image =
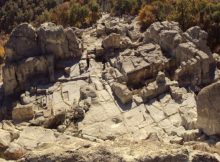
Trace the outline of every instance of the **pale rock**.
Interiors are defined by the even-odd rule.
[[[164,112],[157,108],[153,106],[150,106],[146,105],[146,107],[149,113],[153,120],[157,123],[161,121],[166,118]]]
[[[183,138],[176,136],[171,136],[170,143],[173,144],[182,144],[183,142]]]
[[[170,103],[166,105],[163,109],[163,110],[167,116],[170,116],[175,114],[178,113],[179,109],[179,105],[175,103]]]
[[[66,126],[64,125],[59,125],[57,129],[59,133],[60,132],[62,133],[66,130]]]
[[[170,86],[170,92],[173,99],[177,101],[182,101],[183,97],[183,95],[187,93],[186,89],[184,88],[180,88],[176,86]]]
[[[32,57],[38,55],[39,55],[39,49],[37,46],[37,35],[34,27],[31,25],[27,23],[23,23],[19,25],[12,31],[9,41],[6,44],[5,48],[5,52],[7,53],[6,57],[7,61],[13,61],[18,60],[23,58]]]
[[[217,142],[215,145],[216,148],[220,150],[220,142]]]
[[[55,63],[59,62],[58,60],[66,59],[72,57],[77,58],[81,57],[82,53],[82,45],[81,41],[77,38],[76,33],[77,32],[70,28],[65,29],[61,26],[56,26],[55,24],[47,22],[43,24],[37,29],[33,28],[30,24],[24,23],[16,27],[11,34],[10,38],[6,44],[6,56],[7,54],[6,62],[3,68],[3,73],[4,91],[6,96],[26,90],[32,85],[34,84],[33,82],[41,81],[43,79],[51,82],[55,81],[54,71],[55,67]],[[41,75],[41,78],[37,77]]]
[[[179,113],[177,113],[175,114],[170,116],[169,118],[173,125],[177,127],[184,125],[183,124],[182,118]]]
[[[194,26],[194,27],[189,28],[184,34],[185,37],[192,42],[200,49],[205,52],[209,54],[211,54],[211,52],[207,44],[208,44],[207,41],[208,37],[208,33],[203,30],[198,26]]]
[[[51,130],[46,129],[39,127],[27,127],[21,132],[20,136],[17,140],[13,141],[22,147],[27,150],[31,150],[35,148],[40,144],[47,143],[54,143],[56,139],[56,138],[53,131]]]
[[[136,41],[141,38],[141,35],[143,37],[140,33],[134,30],[130,31],[128,31],[128,36],[132,41]]]
[[[11,141],[11,134],[7,131],[0,129],[0,148],[2,149],[6,149],[9,145]]]
[[[114,93],[120,100],[123,104],[124,104],[128,103],[132,101],[132,91],[129,90],[127,86],[120,83],[114,82],[116,83],[113,83],[111,87],[113,92],[114,92]]]
[[[149,100],[159,96],[164,93],[168,91],[169,90],[169,86],[166,83],[166,81],[163,81],[163,83],[161,82],[157,83],[159,82],[155,81],[148,84],[148,85],[142,88],[140,92],[140,96],[142,97],[144,101],[149,101]]]
[[[112,33],[103,40],[102,44],[105,49],[111,49],[109,48],[117,49],[121,49],[126,48],[130,46],[131,46],[132,43],[130,39],[127,37],[122,36],[119,34]]]
[[[143,99],[139,96],[137,95],[133,95],[133,101],[138,105],[139,105],[143,103]]]
[[[199,137],[200,133],[198,129],[194,129],[196,130],[186,130],[181,136],[183,137],[184,141],[185,142],[189,141],[193,141],[197,139]]]
[[[201,90],[197,97],[197,108],[198,114],[197,127],[203,130],[206,134],[211,135],[216,135],[220,134],[220,117],[219,119],[220,111],[219,105],[220,101],[220,93],[219,95],[220,89],[220,82],[216,82],[208,86]]]

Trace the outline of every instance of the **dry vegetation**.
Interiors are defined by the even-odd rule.
[[[0,36],[0,64],[2,62],[5,55],[5,53],[4,46],[8,38],[8,36],[3,34],[1,35]]]
[[[183,30],[185,30],[190,27],[196,25],[200,26],[209,33],[209,46],[215,51],[220,51],[220,39],[219,35],[220,31],[220,2],[215,0],[20,0],[16,1],[12,0],[4,0],[0,2],[0,30],[9,33],[17,25],[22,22],[31,22],[37,26],[46,21],[51,21],[57,24],[60,24],[64,26],[75,26],[81,28],[91,26],[100,18],[103,1],[107,2],[110,7],[109,11],[114,15],[121,16],[124,14],[133,15],[139,15],[139,20],[144,31],[152,22],[168,20],[179,22]],[[3,49],[1,46],[1,56]]]

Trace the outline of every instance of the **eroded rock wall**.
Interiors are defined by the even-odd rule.
[[[77,58],[81,57],[82,53],[82,45],[80,39],[76,35],[74,30],[70,28],[65,29],[61,26],[57,26],[52,23],[43,23],[37,30],[29,24],[25,23],[20,25],[13,30],[7,43],[5,47],[6,51],[6,60],[5,65],[3,68],[3,73],[4,91],[6,96],[19,92],[24,90],[32,84],[35,79],[38,80],[40,75],[40,78],[47,78],[48,80],[53,82],[55,80],[54,71],[56,63],[62,60],[70,58]]]

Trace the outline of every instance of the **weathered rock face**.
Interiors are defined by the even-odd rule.
[[[130,39],[128,37],[122,36],[119,34],[113,33],[111,34],[103,40],[102,44],[105,49],[112,49],[110,48],[117,49],[121,49],[129,47],[132,44]]]
[[[202,30],[199,26],[194,26],[196,27],[192,27],[187,30],[184,34],[184,35],[187,39],[195,44],[198,48],[206,53],[211,54],[210,48],[207,45],[207,43],[208,33]]]
[[[7,55],[7,60],[10,61],[15,61],[21,59],[35,56],[40,54],[40,48],[38,48],[37,41],[37,35],[34,27],[29,24],[25,23],[20,25],[12,31],[10,38],[5,47],[5,51]]]
[[[76,36],[74,32],[71,28],[68,28],[64,30],[62,26],[56,26],[55,24],[51,23],[43,23],[37,30],[38,40],[41,48],[40,48],[43,54],[50,54],[50,53],[54,55],[56,59],[63,59],[72,57],[76,57],[81,56],[81,51],[80,42]]]
[[[209,135],[213,135],[217,134],[220,135],[220,117],[219,119],[220,111],[220,106],[219,108],[220,100],[220,82],[217,82],[210,85],[201,90],[197,97],[197,101],[198,119],[197,124],[198,128],[200,128],[206,133]]]
[[[4,149],[8,147],[11,141],[11,137],[10,133],[4,130],[0,130],[0,149]]]
[[[12,64],[10,63],[6,64],[3,68],[3,78],[5,94],[8,95],[24,90],[32,84],[33,84],[35,80],[34,81],[33,77],[41,74],[42,78],[48,76],[50,81],[54,81],[54,61],[52,56],[45,57],[41,56],[36,56],[38,57],[31,57],[21,61],[17,61],[17,62]]]
[[[3,82],[8,84],[4,84],[5,95],[9,95],[26,89],[34,81],[33,77],[38,75],[45,76],[50,76],[48,77],[44,77],[54,82],[54,69],[57,61],[64,59],[77,57],[81,57],[82,53],[81,47],[82,48],[80,40],[77,37],[73,29],[69,28],[65,29],[61,26],[57,26],[52,23],[48,23],[42,24],[37,30],[29,24],[25,23],[18,26],[18,27],[13,30],[9,40],[6,45],[6,63],[3,69]]]
[[[113,83],[111,87],[116,96],[120,99],[120,101],[124,104],[128,103],[132,101],[132,91],[129,90],[127,86],[119,83]]]
[[[146,31],[144,41],[147,42],[154,42],[159,44],[161,48],[170,58],[174,63],[174,67],[176,67],[175,73],[173,78],[178,81],[181,86],[198,85],[204,85],[208,84],[212,82],[214,78],[215,68],[215,63],[213,58],[207,45],[207,33],[199,28],[195,27],[190,29],[184,33],[181,30],[178,25],[178,23],[165,21],[161,23],[157,22],[151,25]]]

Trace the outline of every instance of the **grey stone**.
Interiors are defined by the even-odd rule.
[[[219,91],[220,93],[220,82],[216,82],[208,86],[201,90],[197,97],[197,105],[198,117],[197,124],[198,128],[202,129],[206,134],[211,135],[220,134],[220,117],[219,119],[220,111],[219,106],[220,96]]]

